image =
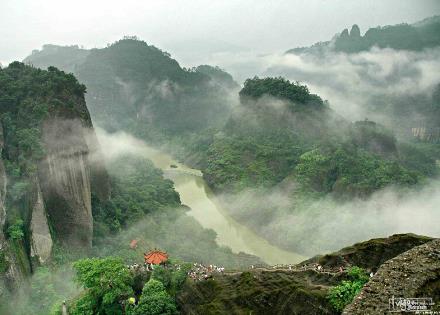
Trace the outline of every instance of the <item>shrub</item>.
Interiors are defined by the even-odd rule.
[[[23,220],[19,219],[15,221],[15,223],[8,227],[7,231],[8,237],[14,240],[22,240],[24,237],[24,224]]]
[[[363,286],[367,283],[369,278],[365,271],[361,268],[355,266],[351,268],[348,272],[349,280],[344,280],[338,285],[330,289],[328,296],[330,303],[337,311],[341,312],[346,306],[352,302],[354,298],[361,290]]]
[[[167,293],[164,285],[159,281],[152,279],[145,284],[145,285],[138,305],[128,310],[127,314],[134,315],[142,315],[146,314],[153,315],[171,315],[178,314],[176,306],[174,301],[172,297]]]

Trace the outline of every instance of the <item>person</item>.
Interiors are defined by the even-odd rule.
[[[322,266],[318,264],[317,267],[317,269],[319,272],[322,271]]]
[[[374,276],[374,273],[372,272],[370,272],[370,278]]]

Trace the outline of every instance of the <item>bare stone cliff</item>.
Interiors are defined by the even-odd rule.
[[[58,240],[63,244],[69,246],[91,247],[93,231],[93,222],[91,208],[91,198],[90,167],[88,161],[89,148],[86,141],[82,122],[77,120],[52,119],[44,124],[43,131],[43,137],[47,155],[41,162],[39,166],[39,179],[48,216]]]
[[[402,305],[398,306],[397,302],[390,306],[390,301],[397,301],[400,299],[431,298],[434,304],[429,311],[440,311],[440,239],[436,239],[421,245],[413,248],[389,260],[380,266],[377,272],[364,287],[353,303],[347,306],[343,313],[348,315],[365,314],[388,314],[391,310],[400,313]]]

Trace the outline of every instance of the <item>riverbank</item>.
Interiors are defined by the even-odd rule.
[[[164,176],[174,182],[175,186],[175,190],[179,193],[182,203],[191,208],[188,215],[193,217],[205,228],[213,230],[217,235],[217,243],[222,246],[230,247],[233,252],[237,253],[241,252],[254,255],[261,258],[266,264],[295,264],[305,259],[305,257],[299,254],[281,249],[271,244],[266,240],[232,218],[219,202],[202,177],[202,171],[191,168],[173,159],[171,155],[156,149],[148,148],[146,155],[154,164],[164,172]]]

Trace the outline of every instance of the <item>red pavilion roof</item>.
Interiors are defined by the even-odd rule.
[[[144,258],[146,263],[151,264],[155,264],[157,265],[166,262],[168,259],[168,254],[164,252],[158,250],[154,250],[144,254]]]

